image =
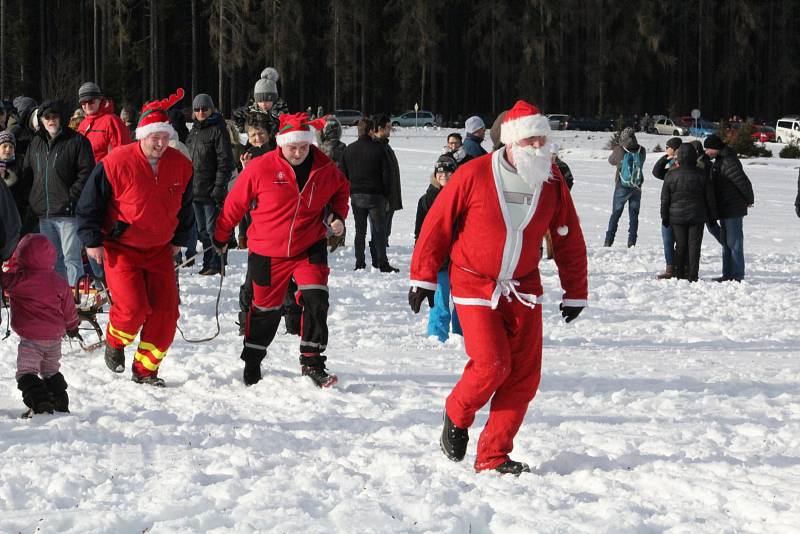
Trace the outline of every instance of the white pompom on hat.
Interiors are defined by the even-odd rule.
[[[506,145],[510,145],[521,140],[534,136],[545,136],[549,135],[551,131],[548,120],[540,111],[536,106],[522,100],[518,100],[512,108],[507,113],[501,125],[501,142]]]

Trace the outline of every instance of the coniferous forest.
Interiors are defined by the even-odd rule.
[[[799,109],[800,65],[797,61],[800,1],[707,0],[623,2],[607,0],[382,0],[0,0],[0,93],[6,100],[22,94],[38,99],[56,97],[75,103],[80,82],[96,81],[115,102],[137,105],[155,97],[163,97],[181,85],[189,94],[210,93],[224,114],[246,102],[263,67],[275,66],[280,74],[279,90],[291,110],[353,108],[369,112],[400,112],[418,105],[452,120],[476,113],[495,114],[524,97],[550,113],[605,116],[646,112],[683,115],[698,107],[706,117],[737,115],[770,118]]]

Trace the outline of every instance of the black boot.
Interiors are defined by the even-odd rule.
[[[613,244],[614,240],[613,236],[612,238],[606,237],[603,246],[606,247],[611,247]]]
[[[387,262],[381,265],[379,269],[380,269],[380,272],[385,273],[394,273],[399,272],[399,269],[394,267],[388,263],[388,260]]]
[[[18,388],[22,393],[24,404],[30,408],[32,412],[36,414],[45,413],[53,414],[54,406],[52,396],[45,383],[40,377],[34,374],[26,374],[21,376],[17,380]]]
[[[59,372],[49,377],[43,379],[51,395],[53,401],[54,409],[57,412],[69,413],[69,397],[67,391],[68,386],[62,374]]]
[[[337,383],[338,379],[335,375],[328,373],[325,365],[326,357],[321,355],[310,356],[300,355],[301,370],[301,374],[308,377],[314,382],[317,387],[322,388],[330,387]]]
[[[245,363],[243,374],[243,382],[248,386],[256,384],[262,379],[260,364],[266,356],[267,348],[272,342],[277,331],[281,316],[281,309],[265,311],[254,307],[250,309],[245,331],[244,346],[240,357]]]
[[[442,432],[440,439],[440,443],[441,449],[448,459],[457,462],[462,461],[465,456],[468,442],[469,440],[468,429],[463,429],[456,427],[445,411]]]
[[[502,474],[511,474],[515,476],[519,476],[523,472],[530,472],[530,467],[526,464],[521,462],[517,462],[512,460],[509,460],[504,463],[496,467],[494,470]]]
[[[123,373],[125,369],[125,360],[124,349],[114,347],[107,342],[106,344],[104,360],[107,366],[110,370],[116,373]]]
[[[262,379],[261,366],[261,359],[251,359],[245,360],[245,364],[243,374],[243,381],[246,386],[250,386],[256,384]]]

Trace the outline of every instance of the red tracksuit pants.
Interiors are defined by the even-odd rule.
[[[133,342],[141,329],[139,343],[134,357],[133,372],[139,376],[157,375],[160,364],[173,340],[179,315],[178,308],[178,292],[175,277],[171,244],[144,251],[135,250],[112,242],[106,242],[104,256],[106,280],[112,299],[107,330],[107,342],[117,348],[123,348]]]
[[[469,305],[456,305],[463,332],[466,352],[469,358],[461,378],[446,400],[446,413],[458,428],[469,428],[474,421],[475,415],[491,398],[489,417],[478,441],[475,469],[480,471],[494,468],[508,460],[513,447],[513,440],[521,425],[530,402],[535,396],[541,378],[542,324],[541,305],[532,310],[514,298],[510,303],[502,297],[497,308]]]

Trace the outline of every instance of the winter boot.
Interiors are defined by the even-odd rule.
[[[32,412],[37,414],[44,413],[53,413],[54,407],[52,396],[45,383],[40,377],[34,374],[26,374],[21,376],[17,380],[18,388],[22,393],[24,404],[30,408]]]
[[[635,247],[637,241],[629,239],[627,243],[627,247],[630,248]]]
[[[337,383],[338,379],[336,375],[328,374],[325,364],[326,357],[318,354],[312,355],[306,355],[302,354],[300,358],[302,376],[308,376],[318,388],[326,388],[332,386]]]
[[[245,364],[243,374],[243,381],[246,386],[250,386],[256,384],[262,379],[261,366],[261,359],[251,359],[249,360],[245,360]]]
[[[440,442],[441,449],[448,459],[457,462],[462,461],[465,456],[468,442],[469,440],[468,429],[463,429],[456,427],[445,410],[443,418],[443,427]]]
[[[614,239],[613,237],[609,238],[610,237],[606,237],[603,246],[606,247],[610,247],[613,245]]]
[[[664,272],[657,275],[657,279],[663,280],[665,279],[669,279],[673,278],[674,274],[674,269],[672,265],[666,265],[665,271]]]
[[[140,384],[148,385],[161,388],[166,387],[165,381],[158,377],[156,373],[139,374],[136,369],[135,361],[132,370],[131,381],[135,383]]]
[[[107,342],[104,356],[107,367],[115,373],[124,373],[125,361],[124,349],[114,347]]]
[[[496,467],[494,470],[502,474],[511,474],[515,476],[519,476],[523,472],[530,472],[530,467],[526,464],[521,462],[517,462],[509,459],[509,460],[502,464]]]
[[[388,263],[388,260],[386,263],[382,264],[379,268],[381,273],[395,273],[399,272],[399,269],[394,267]]]
[[[62,373],[59,372],[51,376],[43,379],[51,395],[53,401],[54,409],[57,412],[69,413],[69,399],[67,391],[68,386],[64,378]]]

